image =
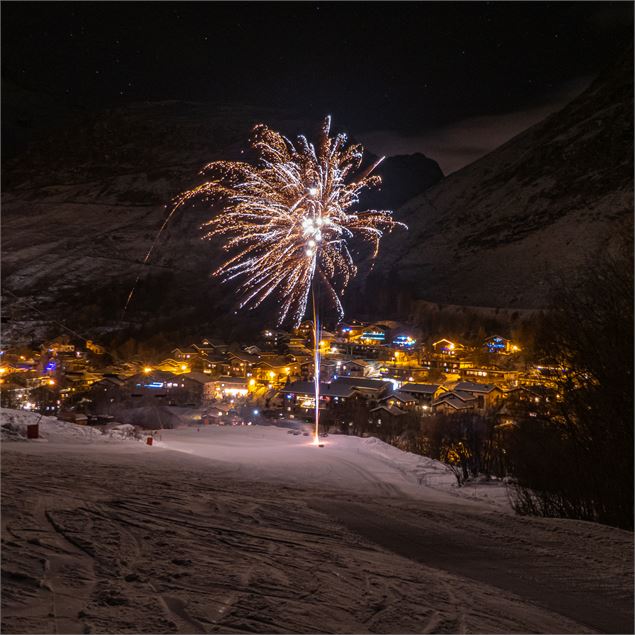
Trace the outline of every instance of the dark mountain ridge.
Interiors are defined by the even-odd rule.
[[[565,108],[533,126],[483,158],[449,176],[408,202],[400,211],[400,218],[410,226],[408,232],[395,232],[385,240],[374,272],[366,281],[367,295],[356,295],[360,305],[378,296],[377,289],[385,290],[384,310],[419,299],[448,304],[533,309],[545,306],[550,277],[572,275],[595,254],[616,248],[622,235],[632,236],[633,208],[633,57],[631,48]]]
[[[195,205],[176,213],[160,239],[147,267],[140,265],[168,212],[166,206],[174,195],[200,181],[199,169],[214,158],[242,158],[251,126],[260,120],[291,135],[302,129],[310,135],[320,122],[307,122],[297,115],[196,103],[171,101],[136,104],[77,119],[77,124],[43,140],[4,167],[2,259],[5,341],[39,339],[46,331],[59,331],[59,321],[94,337],[118,330],[145,329],[143,333],[257,328],[274,320],[271,312],[234,314],[236,300],[230,288],[209,277],[220,256],[218,245],[202,240],[200,226],[214,211]],[[545,305],[549,276],[573,274],[594,253],[611,248],[621,234],[632,234],[633,182],[633,67],[631,51],[570,104],[471,165],[442,180],[437,164],[422,155],[388,158],[378,169],[385,179],[381,191],[365,195],[366,206],[397,207],[397,217],[410,226],[386,237],[372,274],[366,265],[345,300],[349,314],[368,318],[417,316],[417,300],[446,304],[533,310]],[[124,320],[121,310],[137,275],[140,281]]]
[[[47,328],[47,320],[60,320],[91,335],[144,325],[149,331],[213,327],[222,316],[231,316],[232,325],[236,322],[232,292],[209,277],[220,256],[218,245],[202,240],[201,225],[214,211],[195,204],[176,213],[162,234],[147,266],[140,265],[169,211],[167,207],[175,195],[201,181],[200,169],[212,159],[246,159],[248,136],[254,124],[262,120],[290,135],[319,126],[319,122],[307,122],[292,114],[276,113],[245,107],[220,107],[201,103],[168,101],[136,104],[78,117],[74,125],[45,138],[7,164],[3,177],[3,201],[4,223],[2,265],[6,338],[37,339]],[[385,159],[381,166],[387,185],[385,191],[366,194],[364,205],[395,208],[421,188],[443,177],[436,163],[421,155]],[[125,300],[137,276],[141,276],[125,319],[122,312]],[[272,320],[265,315],[258,318],[241,314],[239,322],[249,324],[251,319]],[[397,186],[389,182],[399,178]]]

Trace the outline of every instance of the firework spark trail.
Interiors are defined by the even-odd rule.
[[[155,237],[155,238],[147,252],[146,255],[141,264],[134,283],[130,291],[124,306],[121,319],[123,320],[140,279],[143,269],[147,264],[158,242],[163,231],[176,211],[177,207],[173,207],[161,226]]]
[[[359,195],[365,189],[379,185],[381,178],[371,174],[381,159],[354,178],[361,165],[363,149],[360,144],[346,145],[346,134],[330,137],[330,117],[326,117],[316,145],[300,135],[296,144],[261,123],[256,127],[250,144],[260,158],[255,165],[240,162],[218,161],[208,164],[202,173],[212,175],[213,179],[181,194],[175,201],[174,211],[190,200],[198,198],[222,204],[224,210],[206,223],[208,238],[223,237],[226,241],[223,247],[231,257],[214,272],[225,281],[239,279],[240,307],[256,308],[271,295],[280,301],[279,324],[289,318],[297,325],[306,312],[313,279],[317,280],[335,305],[341,318],[343,314],[340,296],[357,271],[347,240],[357,237],[372,247],[372,257],[376,257],[383,232],[404,224],[394,221],[391,212],[382,210],[350,211],[359,201]]]

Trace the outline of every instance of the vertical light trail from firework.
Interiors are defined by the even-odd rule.
[[[380,210],[353,211],[363,190],[381,184],[381,177],[371,174],[381,159],[356,176],[362,162],[363,147],[357,144],[348,145],[345,133],[330,137],[331,119],[326,117],[315,145],[300,135],[296,144],[261,123],[255,127],[251,145],[258,157],[254,165],[243,162],[217,161],[207,165],[201,173],[210,175],[211,179],[177,197],[172,213],[187,202],[197,199],[222,206],[222,211],[206,223],[206,238],[223,237],[223,248],[230,256],[214,273],[225,281],[240,280],[237,288],[241,307],[255,308],[271,297],[279,301],[278,324],[288,320],[297,326],[306,313],[309,296],[313,293],[316,430],[315,442],[318,442],[320,341],[319,336],[319,308],[315,295],[316,288],[323,289],[336,308],[340,319],[344,316],[340,296],[357,272],[348,241],[354,238],[371,246],[373,258],[377,255],[382,234],[403,223],[395,222],[390,211]]]
[[[314,376],[315,398],[315,430],[314,443],[319,446],[319,398],[320,392],[319,388],[320,380],[320,368],[321,364],[320,353],[320,342],[321,338],[320,329],[318,307],[318,301],[316,297],[315,279],[312,284],[312,297],[313,319],[314,355]]]

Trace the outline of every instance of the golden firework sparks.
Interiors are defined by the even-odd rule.
[[[230,257],[214,272],[225,281],[237,279],[241,307],[255,308],[270,296],[279,298],[279,324],[289,316],[296,325],[304,316],[314,280],[330,297],[342,317],[341,294],[357,271],[348,243],[349,239],[358,238],[371,246],[373,259],[377,254],[380,240],[384,232],[402,224],[395,221],[390,211],[380,210],[355,211],[362,190],[379,185],[381,178],[371,173],[381,160],[359,174],[362,161],[363,147],[357,144],[348,145],[345,133],[330,137],[331,119],[327,116],[315,146],[302,135],[295,144],[279,133],[262,124],[255,126],[251,146],[259,158],[254,165],[243,162],[216,161],[207,165],[202,172],[211,176],[211,180],[181,194],[175,201],[175,209],[195,198],[221,203],[224,210],[206,223],[208,238],[221,237],[225,239],[224,248]]]

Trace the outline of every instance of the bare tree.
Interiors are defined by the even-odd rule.
[[[453,414],[439,414],[422,420],[422,432],[427,442],[426,454],[449,465],[454,472],[460,486],[469,478],[481,475],[492,476],[490,475],[503,476],[505,468],[502,459],[502,447],[495,414],[483,415],[469,412]]]

